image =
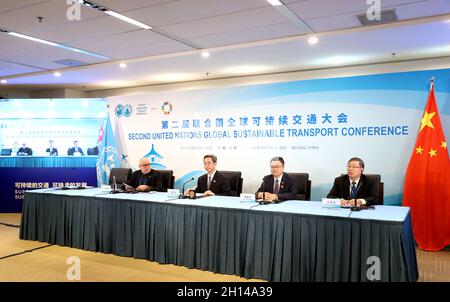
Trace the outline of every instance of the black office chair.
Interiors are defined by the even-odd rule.
[[[95,148],[88,148],[87,151],[87,155],[96,155],[94,149]]]
[[[11,156],[12,150],[13,149],[1,149],[1,156]]]
[[[385,183],[381,182],[381,175],[379,174],[363,174],[374,181],[376,188],[377,186],[378,196],[378,203],[379,205],[383,205],[384,203],[384,184]],[[341,176],[347,175],[345,174],[341,174]]]
[[[243,180],[244,179],[240,176],[243,174],[239,171],[222,171],[222,170],[219,172],[229,179],[230,183],[230,192],[229,196],[235,196],[239,197],[242,192]]]
[[[365,175],[369,178],[374,180],[375,186],[378,186],[378,203],[379,205],[383,205],[384,203],[384,184],[385,183],[381,182],[381,175],[379,174],[363,174]]]
[[[173,189],[174,187],[175,178],[173,175],[173,170],[155,170],[162,174],[162,190],[163,192],[167,192],[168,189]]]
[[[310,200],[311,192],[311,180],[309,180],[309,174],[307,173],[291,173],[285,172],[289,175],[297,180],[297,192],[296,199],[299,200]]]
[[[117,187],[120,188],[123,186],[122,182],[127,182],[131,175],[132,171],[130,168],[112,168],[110,172],[109,181],[109,183],[112,187],[113,185],[113,180],[115,176]]]

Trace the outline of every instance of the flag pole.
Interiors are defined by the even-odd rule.
[[[435,77],[431,77],[430,80],[431,83],[430,88],[430,92],[431,90],[432,89],[434,85]]]

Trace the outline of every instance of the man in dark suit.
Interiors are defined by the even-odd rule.
[[[49,142],[49,146],[46,150],[46,153],[49,153],[50,156],[58,156],[58,152],[57,148],[53,147],[54,142],[52,141],[54,140],[50,140]]]
[[[205,155],[203,159],[204,167],[207,173],[199,177],[197,182],[196,193],[203,193],[207,196],[220,195],[229,195],[231,189],[229,179],[218,171],[216,170],[217,158],[215,155],[209,154]]]
[[[18,151],[17,152],[17,156],[31,156],[32,154],[32,149],[27,147],[26,148],[26,143],[23,143],[21,149],[20,147]]]
[[[270,162],[271,174],[264,177],[263,182],[261,186],[256,193],[256,199],[262,199],[267,202],[276,203],[288,200],[292,200],[296,198],[297,190],[297,183],[295,179],[291,177],[286,173],[284,173],[284,169],[285,163],[283,157],[273,157]]]
[[[352,157],[347,164],[347,175],[341,176],[336,178],[332,188],[326,198],[341,198],[341,206],[355,206],[355,199],[356,201],[356,206],[369,206],[374,204],[378,204],[379,200],[378,191],[376,185],[373,181],[363,174],[365,166],[363,160],[357,157]]]
[[[158,171],[151,169],[150,160],[149,158],[142,158],[139,162],[139,166],[140,170],[134,171],[127,183],[128,185],[134,188],[138,191],[144,192],[153,191],[162,191],[162,175]],[[132,189],[132,188],[125,186],[125,189],[128,190]]]
[[[77,152],[77,155],[84,155],[84,154],[83,150],[79,147],[78,146],[78,141],[74,141],[74,147],[68,149],[68,155],[71,156],[75,155]]]

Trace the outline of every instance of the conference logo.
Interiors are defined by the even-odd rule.
[[[115,115],[120,118],[121,117],[129,117],[132,115],[133,109],[131,105],[129,104],[124,105],[120,104],[115,107]]]
[[[172,112],[173,108],[173,106],[170,102],[166,101],[162,104],[161,108],[162,112],[164,115],[168,115]]]
[[[151,163],[151,167],[157,169],[165,169],[166,167],[162,162],[162,161],[164,157],[155,150],[154,144],[151,145],[151,150],[146,154],[144,156],[145,158],[149,158]]]

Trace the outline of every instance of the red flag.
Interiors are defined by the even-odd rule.
[[[403,205],[411,207],[411,213],[414,235],[420,249],[432,251],[437,251],[450,244],[450,163],[447,146],[440,119],[434,93],[434,85],[431,83],[431,89],[421,122],[417,140],[412,153],[406,174],[403,199]]]

